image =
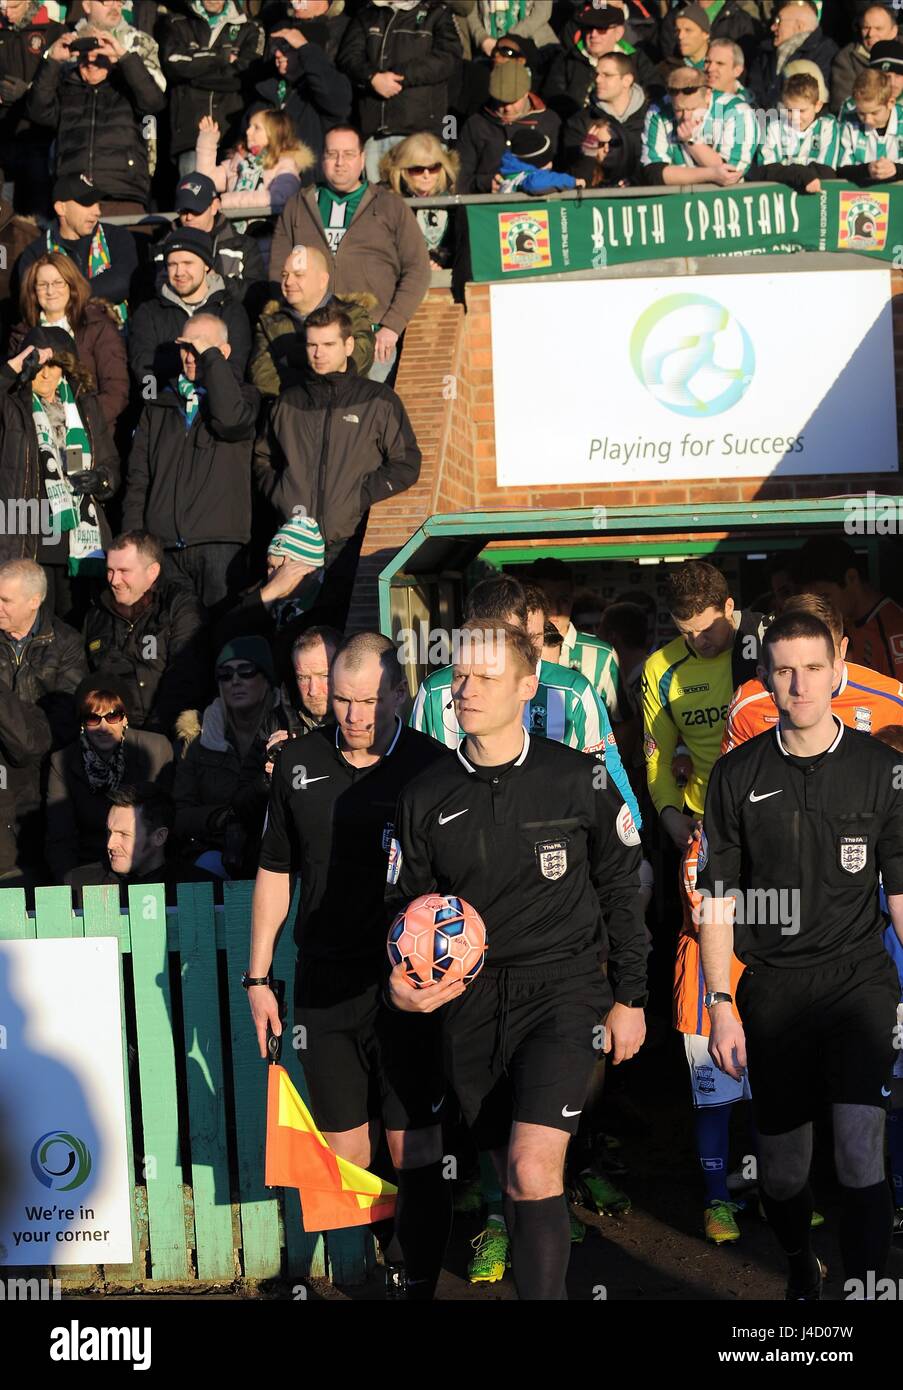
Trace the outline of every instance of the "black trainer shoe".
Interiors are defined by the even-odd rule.
[[[816,1278],[805,1287],[801,1288],[789,1283],[785,1292],[785,1301],[801,1301],[808,1302],[821,1301],[823,1284],[828,1272],[827,1267],[819,1258],[815,1257],[818,1272]]]

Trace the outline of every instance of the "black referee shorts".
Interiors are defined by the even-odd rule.
[[[301,1045],[297,1054],[306,1078],[314,1120],[321,1131],[340,1132],[356,1128],[381,1116],[387,1129],[406,1130],[436,1125],[441,1119],[445,1086],[441,1066],[439,1027],[435,1015],[421,1016],[402,1014],[390,1010],[382,1000],[382,980],[378,966],[364,971],[346,964],[320,960],[299,962],[296,972],[294,1023],[305,1031],[296,1035]]]
[[[549,969],[484,969],[464,995],[441,1010],[444,1072],[480,1150],[507,1147],[513,1121],[529,1122],[575,1134],[595,1063],[600,1055],[598,1025],[611,1006],[611,990],[597,963],[577,975],[550,977]]]
[[[736,1000],[746,1036],[748,1068],[754,1117],[763,1134],[783,1134],[811,1121],[826,1104],[839,1103],[887,1107],[895,1056],[893,1031],[900,988],[896,968],[887,953],[880,949],[864,957],[854,953],[826,964],[792,969],[755,966],[745,970],[739,981]]]

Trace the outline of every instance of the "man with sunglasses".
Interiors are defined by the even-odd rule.
[[[671,185],[716,184],[723,187],[731,187],[741,182],[753,159],[757,146],[757,128],[755,114],[748,104],[736,97],[712,91],[706,86],[704,76],[691,67],[678,67],[669,73],[666,99],[650,108],[646,119],[641,160],[643,182],[650,185]]]

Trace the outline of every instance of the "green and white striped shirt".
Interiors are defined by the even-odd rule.
[[[840,124],[840,156],[839,167],[867,164],[884,157],[895,163],[903,163],[903,113],[897,103],[892,107],[889,121],[883,135],[873,128],[864,127],[855,112]]]
[[[709,95],[709,103],[697,135],[697,141],[714,149],[726,163],[743,173],[753,160],[758,141],[756,116],[751,107],[737,96],[712,91]],[[652,105],[647,114],[644,131],[641,163],[645,166],[658,163],[692,168],[696,164],[688,149],[677,136],[677,118],[669,101],[665,98],[660,105]]]
[[[796,129],[787,110],[780,106],[780,115],[769,118],[763,143],[758,156],[759,162],[764,165],[777,164],[786,166],[816,163],[836,168],[839,155],[839,128],[832,115],[818,115],[809,127],[804,131]]]
[[[618,658],[613,648],[601,639],[577,630],[572,622],[568,626],[560,652],[559,664],[580,672],[590,683],[605,705],[611,722],[619,722],[630,716],[625,708]]]
[[[524,725],[530,734],[547,737],[580,751],[604,754],[607,772],[630,809],[638,825],[642,824],[638,806],[620,757],[606,709],[588,680],[579,671],[542,660],[538,666],[539,685],[533,699],[525,706]],[[411,727],[429,735],[450,749],[456,749],[464,736],[456,718],[451,695],[453,667],[447,666],[430,674],[418,689],[409,721]]]
[[[852,96],[844,100],[837,117],[838,122],[841,123],[848,119],[856,119],[856,109],[855,102]],[[903,121],[903,100],[898,100],[895,104],[899,123]]]

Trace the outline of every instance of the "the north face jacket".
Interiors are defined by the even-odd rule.
[[[318,522],[327,547],[352,535],[370,505],[406,491],[419,479],[421,454],[401,399],[386,385],[359,377],[350,363],[346,372],[309,377],[304,383],[290,388],[278,398],[256,444],[254,470],[257,487],[283,518],[306,514]]]

